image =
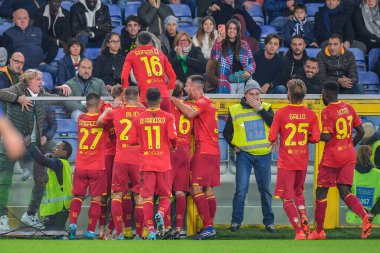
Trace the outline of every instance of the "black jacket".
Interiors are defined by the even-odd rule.
[[[142,24],[142,29],[151,32],[157,36],[158,36],[165,31],[164,22],[165,18],[170,15],[174,15],[173,10],[168,6],[161,2],[160,8],[158,9],[154,7],[152,7],[148,1],[142,3],[142,5],[138,8],[137,12]]]
[[[5,17],[3,18],[11,19],[14,11],[21,8],[27,10],[30,18],[31,17],[32,18],[36,10],[41,7],[45,5],[47,1],[45,0],[37,0],[38,5],[33,1],[35,0],[4,0],[2,4],[0,4],[0,17]]]
[[[56,40],[61,40],[65,42],[71,37],[70,22],[70,12],[62,8],[59,9],[58,14],[56,20],[49,20],[50,18],[48,16],[44,15],[46,6],[42,7],[35,12],[33,25],[40,28],[44,32],[50,37]],[[50,17],[50,12],[49,15]]]
[[[299,60],[294,59],[293,52],[291,48],[286,52],[285,56],[286,70],[286,81],[290,80],[298,71],[298,70],[303,68],[303,66],[308,58],[309,58],[305,49],[304,51],[301,59]]]
[[[120,40],[121,38],[121,50],[124,55],[126,55],[131,51],[136,48],[136,45],[137,35],[136,38],[131,38],[128,32],[124,27],[121,31]]]
[[[177,79],[185,83],[188,76],[196,74],[201,75],[204,73],[205,65],[205,59],[200,47],[198,47],[192,46],[191,50],[190,51],[186,57],[185,63],[187,67],[187,71],[188,72],[184,73],[181,61],[179,60],[175,51],[173,50],[169,53],[169,57],[168,58],[171,64],[173,69],[177,76]]]
[[[356,39],[360,41],[367,42],[365,41],[370,40],[374,42],[380,42],[380,38],[373,34],[368,31],[365,25],[364,19],[362,13],[362,9],[360,8],[356,8],[353,15],[352,19],[356,34]]]
[[[72,6],[70,10],[71,28],[72,36],[75,36],[81,31],[93,32],[95,36],[92,40],[98,40],[104,37],[108,33],[104,31],[100,29],[99,30],[99,26],[106,26],[111,27],[111,20],[109,11],[108,6],[102,3],[100,9],[96,11],[95,18],[95,25],[97,26],[92,27],[88,27],[86,18],[85,14],[86,10],[85,6],[82,3],[78,2]]]
[[[116,55],[111,53],[107,49],[99,56],[98,56],[94,63],[93,76],[102,79],[106,85],[112,85],[121,84],[121,74],[125,58],[120,49]]]
[[[320,79],[318,74],[316,74],[313,78],[309,78],[307,77],[303,68],[300,68],[293,77],[294,78],[301,79],[305,84],[307,88],[307,94],[321,94],[323,81]]]

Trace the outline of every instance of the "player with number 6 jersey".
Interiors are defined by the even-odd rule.
[[[306,91],[306,86],[302,80],[298,79],[292,79],[287,83],[288,91],[288,97],[290,104],[276,111],[271,127],[269,131],[268,140],[277,146],[278,133],[280,135],[279,154],[277,165],[278,169],[277,179],[275,193],[275,198],[281,198],[283,202],[283,207],[289,220],[296,232],[295,240],[305,240],[310,232],[309,231],[308,219],[306,215],[304,192],[304,187],[309,157],[309,153],[308,144],[319,142],[320,134],[317,115],[313,111],[302,104]]]
[[[170,112],[170,101],[169,97],[172,93],[176,79],[176,75],[170,63],[165,55],[158,49],[153,46],[153,41],[149,32],[140,32],[137,38],[137,48],[129,53],[126,58],[121,75],[121,80],[123,88],[129,87],[130,85],[128,79],[132,69],[137,81],[137,85],[140,91],[140,97],[145,106],[147,106],[146,99],[146,92],[148,88],[153,87],[159,89],[162,97],[160,108],[165,111]],[[166,85],[166,75],[168,79],[168,83]]]

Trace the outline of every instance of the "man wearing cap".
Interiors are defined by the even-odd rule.
[[[244,217],[244,207],[246,195],[248,191],[252,166],[255,171],[255,175],[261,199],[263,218],[263,222],[267,231],[273,233],[275,232],[274,221],[274,216],[271,203],[272,195],[270,191],[271,171],[271,146],[269,148],[268,133],[274,117],[274,113],[270,104],[261,101],[260,97],[261,91],[260,85],[254,80],[248,80],[245,87],[244,96],[239,104],[234,105],[229,108],[229,116],[223,131],[224,138],[236,153],[236,178],[235,176],[236,188],[233,203],[233,209],[231,225],[229,229],[234,233],[239,229]]]
[[[170,15],[165,18],[164,22],[165,30],[159,37],[159,38],[161,42],[161,49],[163,53],[167,56],[168,56],[170,51],[173,50],[174,46],[174,40],[178,32],[178,19],[174,16]]]

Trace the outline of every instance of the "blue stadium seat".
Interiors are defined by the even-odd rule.
[[[194,26],[190,25],[192,26],[180,26],[178,27],[178,31],[183,32],[181,31],[186,32],[192,37],[195,35],[198,29],[198,26]]]
[[[63,106],[50,106],[49,108],[55,111],[56,117],[58,119],[67,119],[67,112],[65,107]]]
[[[307,48],[305,49],[306,51],[308,56],[311,57],[316,57],[321,50],[320,48]]]
[[[192,18],[191,11],[188,5],[184,4],[168,4],[169,7],[173,10],[174,16],[176,16],[178,18],[178,22],[179,26],[184,25],[188,25],[192,23]]]
[[[125,27],[123,26],[118,26],[114,28],[113,28],[112,32],[114,32],[120,34],[121,34],[121,30]]]
[[[352,52],[354,54],[356,61],[358,71],[364,71],[366,70],[366,66],[365,57],[363,51],[358,48],[349,48],[348,50]]]
[[[86,48],[85,53],[84,53],[87,59],[88,58],[93,60],[96,59],[100,54],[100,48]]]
[[[264,25],[265,23],[264,15],[263,13],[262,6],[256,3],[253,3],[252,7],[254,8],[250,9],[246,9],[246,10],[257,24],[260,25]]]
[[[106,5],[108,6],[111,19],[112,25],[114,26],[118,26],[122,25],[122,14],[120,8],[117,4],[110,4]]]
[[[2,36],[4,32],[8,29],[13,26],[13,23],[9,22],[5,22],[1,25],[0,26],[0,36]]]
[[[278,54],[283,55],[285,55],[289,49],[290,48],[284,47],[280,47],[278,50]]]
[[[142,2],[138,1],[136,2],[127,2],[126,6],[125,7],[124,14],[125,20],[128,16],[133,15],[137,16],[137,11],[140,6],[141,6]]]
[[[77,141],[78,136],[78,132],[77,123],[75,120],[71,119],[57,119],[57,130],[53,138],[58,141],[60,141],[64,140],[68,142],[72,145],[73,149],[72,155],[70,156],[69,161],[70,162],[74,162],[76,157],[76,153],[78,148],[78,139]]]
[[[49,91],[53,91],[54,89],[54,83],[53,78],[51,74],[47,72],[42,72],[42,77],[43,85],[42,85],[45,90]]]
[[[276,28],[274,26],[268,25],[262,25],[260,26],[261,30],[261,34],[259,43],[261,48],[265,47],[264,46],[264,41],[266,37],[270,34],[278,34]]]
[[[365,94],[379,94],[379,79],[376,73],[371,71],[365,72],[363,71],[359,71],[358,74],[358,83],[363,85],[365,90]]]
[[[69,12],[72,6],[73,4],[74,6],[74,2],[70,1],[63,1],[61,4],[61,6],[62,8],[68,10]]]
[[[370,71],[374,71],[375,69],[376,64],[380,55],[380,48],[374,48],[370,50],[368,54],[368,70]]]
[[[59,59],[60,61],[65,55],[64,49],[63,48],[59,48],[56,56],[52,62],[51,63],[52,65],[57,66],[58,66]]]
[[[307,7],[307,20],[314,23],[315,21],[315,13],[319,11],[319,7],[321,7],[325,5],[324,3],[308,3],[304,5]]]

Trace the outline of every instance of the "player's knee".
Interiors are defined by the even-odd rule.
[[[185,192],[181,191],[176,191],[175,194],[176,197],[185,196]]]
[[[101,202],[101,198],[103,197],[99,196],[91,196],[91,201]]]
[[[317,187],[316,192],[316,199],[319,200],[327,198],[328,188],[325,188]]]
[[[115,199],[122,200],[123,194],[122,192],[115,192],[113,193],[112,194],[112,199]]]
[[[192,195],[195,195],[202,192],[203,188],[202,190],[202,186],[192,186]]]
[[[347,196],[348,195],[351,193],[351,186],[347,185],[343,185],[339,184],[337,186],[341,199],[345,199]]]
[[[204,194],[205,192],[205,196],[210,196],[214,195],[213,188],[214,187],[206,187]]]

